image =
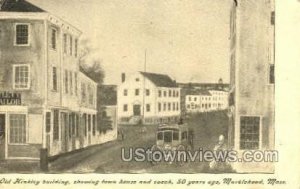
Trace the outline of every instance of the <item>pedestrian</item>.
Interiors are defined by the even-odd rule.
[[[214,152],[214,157],[212,161],[209,164],[210,169],[214,171],[225,172],[223,171],[228,171],[229,168],[231,171],[231,167],[228,161],[227,160],[226,152],[227,148],[225,144],[225,139],[224,135],[220,135],[218,141],[213,150]],[[221,156],[218,154],[220,153],[226,153]],[[221,157],[223,159],[218,159],[216,158]]]
[[[118,132],[118,138],[122,140],[124,140],[124,135],[123,130],[119,129]]]

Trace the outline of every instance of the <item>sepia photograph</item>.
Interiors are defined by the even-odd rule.
[[[71,173],[93,173],[106,174],[117,173],[154,174],[161,173],[252,174],[256,173],[271,174],[276,172],[274,163],[278,162],[278,152],[275,147],[275,30],[277,17],[274,0],[67,0],[0,0],[0,173],[50,173],[54,174]],[[247,181],[249,185],[260,181]]]

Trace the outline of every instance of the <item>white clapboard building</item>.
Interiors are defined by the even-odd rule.
[[[119,123],[122,124],[139,124],[137,123],[151,124],[173,122],[178,121],[180,114],[180,88],[178,88],[175,81],[171,79],[168,75],[154,73],[142,72],[138,72],[127,77],[123,72],[122,77],[122,83],[118,87],[118,109]]]

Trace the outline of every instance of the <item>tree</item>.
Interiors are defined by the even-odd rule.
[[[98,85],[102,85],[105,75],[104,71],[101,65],[102,63],[102,61],[100,57],[99,59],[99,54],[95,48],[92,48],[92,44],[87,40],[82,40],[80,45],[81,49],[79,55],[79,59],[80,71],[81,71],[87,75],[89,77],[98,83]]]
[[[98,99],[101,98],[101,90],[98,90],[101,88],[105,76],[103,68],[101,67],[102,61],[100,57],[99,59],[99,54],[96,49],[92,48],[92,44],[87,40],[82,40],[81,43],[80,47],[81,47],[79,55],[79,59],[80,71],[82,72],[90,78],[94,80],[98,84],[97,91],[97,98],[98,100],[96,104],[97,104],[97,120],[98,126],[97,124],[98,131],[106,133],[106,130],[110,129],[111,121],[109,117],[105,116],[103,116],[106,111],[106,107],[98,102],[102,102]]]

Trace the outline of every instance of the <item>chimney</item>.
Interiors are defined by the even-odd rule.
[[[126,77],[125,73],[122,73],[121,75],[121,79],[122,83],[125,82]]]

